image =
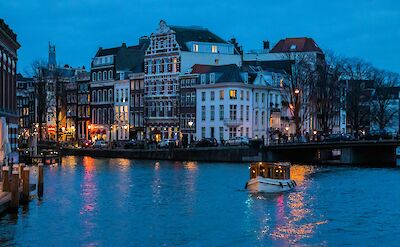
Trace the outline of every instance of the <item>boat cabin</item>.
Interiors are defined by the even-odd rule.
[[[290,179],[290,164],[281,162],[277,163],[265,162],[253,162],[255,163],[251,163],[250,170],[250,179],[257,178],[255,177],[260,176],[264,178],[277,179],[281,179],[283,180]]]

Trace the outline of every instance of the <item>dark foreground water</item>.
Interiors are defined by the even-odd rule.
[[[87,157],[66,157],[60,167],[45,167],[45,196],[43,201],[33,200],[28,207],[19,211],[18,215],[4,215],[0,220],[0,245],[43,246],[174,246],[182,245],[195,246],[282,246],[295,245],[340,246],[351,244],[359,246],[399,246],[400,230],[400,169],[389,169],[334,167],[292,166],[292,176],[299,186],[292,192],[273,195],[252,195],[243,189],[248,176],[247,164],[177,162],[131,161],[123,159],[95,159]]]

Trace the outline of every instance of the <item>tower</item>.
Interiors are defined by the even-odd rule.
[[[55,45],[51,45],[50,41],[49,43],[49,47],[48,58],[48,67],[51,71],[52,70],[56,68],[56,52]]]

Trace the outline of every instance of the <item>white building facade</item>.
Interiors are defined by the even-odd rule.
[[[164,21],[160,21],[159,27],[155,33],[151,34],[150,39],[150,44],[146,52],[144,61],[145,67],[145,98],[146,102],[145,107],[147,138],[158,141],[162,139],[180,139],[181,134],[179,116],[180,96],[179,75],[185,73],[195,64],[201,63],[208,64],[227,64],[235,63],[241,65],[241,59],[240,55],[236,53],[233,45],[223,40],[208,30],[200,27],[184,27],[168,26]]]

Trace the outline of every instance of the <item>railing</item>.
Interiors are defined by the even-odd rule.
[[[235,119],[225,118],[223,121],[224,125],[229,126],[236,127],[234,126],[239,126],[243,124],[243,120],[239,119]]]

